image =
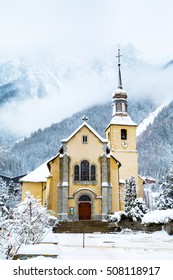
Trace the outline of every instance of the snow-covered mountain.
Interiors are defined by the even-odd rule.
[[[149,175],[155,178],[160,178],[165,175],[165,173],[168,169],[173,159],[173,101],[172,101],[160,111],[154,119],[152,123],[138,136],[137,141],[138,139],[139,162],[140,162],[139,167],[140,172],[144,175]]]
[[[0,169],[0,173],[13,176],[28,172],[56,153],[61,139],[67,137],[81,122],[81,117],[84,113],[89,116],[91,125],[101,134],[104,136],[104,130],[111,117],[111,96],[116,87],[116,73],[115,50],[110,50],[101,56],[90,58],[82,58],[81,60],[61,61],[61,59],[52,55],[46,56],[41,54],[25,56],[0,57]],[[123,58],[122,65],[122,70],[123,84],[129,96],[129,112],[133,119],[139,124],[138,133],[139,156],[142,160],[140,170],[143,175],[151,175],[158,178],[162,172],[169,164],[170,149],[164,153],[164,162],[168,161],[167,165],[163,166],[158,173],[154,171],[149,172],[143,161],[144,147],[143,143],[145,134],[154,124],[159,115],[158,112],[164,112],[163,103],[171,94],[170,78],[172,74],[172,67],[168,67],[152,66],[138,59],[134,50],[131,46],[129,49],[123,49],[126,59]],[[151,152],[150,146],[155,145],[152,136],[147,145],[147,149]],[[23,141],[14,142],[21,138],[26,136]],[[146,166],[147,161],[145,157]],[[146,127],[150,124],[149,128]],[[31,137],[28,136],[32,133]]]
[[[21,57],[14,57],[9,60],[1,64],[0,65],[0,105],[4,103],[8,102],[12,100],[16,100],[21,101],[30,98],[41,98],[45,96],[51,89],[55,87],[58,91],[59,86],[57,77],[52,74],[45,66],[43,70],[43,65],[39,62],[34,61]]]
[[[14,146],[5,151],[1,150],[0,159],[0,174],[15,176],[27,173],[32,170],[57,153],[62,139],[67,137],[80,125],[82,121],[81,119],[84,114],[89,117],[89,123],[105,138],[104,130],[111,119],[111,103],[109,102],[103,105],[95,105],[85,110],[81,111],[62,121],[42,130],[40,129],[29,137],[16,142]],[[162,177],[169,166],[173,156],[173,101],[166,106],[162,105],[156,108],[155,102],[146,99],[139,101],[129,100],[129,113],[134,121],[139,124],[139,127],[137,140],[139,156],[139,170],[141,175],[151,176],[157,178]]]
[[[101,54],[96,57],[83,57],[80,59],[63,60],[56,55],[52,54],[35,53],[29,54],[17,54],[4,57],[0,56],[0,128],[8,130],[21,137],[28,135],[39,128],[43,128],[49,126],[53,123],[58,122],[74,113],[96,104],[108,102],[111,98],[112,93],[116,88],[117,79],[116,54],[114,49]],[[133,47],[131,45],[122,51],[122,72],[123,84],[130,97],[141,98],[149,97],[154,98],[157,91],[157,99],[159,104],[163,85],[160,84],[161,79],[156,77],[160,70],[158,66],[151,65],[141,60],[137,55]],[[151,84],[156,78],[158,83]]]
[[[157,116],[162,110],[165,107],[171,102],[169,101],[165,101],[167,102],[164,102],[153,111],[143,120],[142,121],[138,126],[137,128],[136,135],[137,137],[141,135],[148,127],[148,126],[152,124]]]

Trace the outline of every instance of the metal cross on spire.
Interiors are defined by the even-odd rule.
[[[121,56],[119,45],[118,46],[118,55],[116,56],[118,59],[118,88],[123,89],[122,83],[121,72],[120,65],[121,67],[120,58],[122,55]]]
[[[118,59],[118,66],[122,65],[120,63],[120,58],[122,55],[120,53],[120,49],[118,44],[118,55],[116,56]]]

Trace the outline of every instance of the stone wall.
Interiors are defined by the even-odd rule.
[[[173,235],[173,221],[171,222],[170,222],[164,225],[164,229],[166,230],[169,235]]]
[[[152,232],[159,231],[163,229],[170,235],[173,235],[173,221],[170,222],[166,224],[158,224],[154,223],[146,225],[140,223],[142,222],[138,221],[133,221],[129,219],[123,219],[119,222],[117,222],[117,227],[121,230],[126,228],[128,229],[147,232]]]
[[[117,225],[120,229],[124,229],[127,228],[133,230],[149,232],[159,231],[162,230],[162,225],[160,224],[153,224],[155,223],[147,225],[141,224],[141,222],[139,221],[133,221],[128,219],[124,219],[122,220],[121,221],[117,223]]]

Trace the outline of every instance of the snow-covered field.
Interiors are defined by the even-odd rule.
[[[126,230],[119,233],[106,234],[98,233],[89,234],[85,234],[83,240],[83,234],[77,234],[63,233],[55,234],[49,233],[39,245],[25,246],[18,251],[21,253],[31,253],[34,251],[35,253],[40,252],[40,247],[42,247],[42,252],[51,252],[58,255],[57,259],[62,260],[123,260],[150,260],[173,260],[173,236],[168,235],[165,231],[151,233],[135,232]],[[1,255],[0,258],[4,260],[4,255]],[[58,243],[57,245],[49,243],[50,242]],[[45,259],[42,257],[38,257],[38,259]]]

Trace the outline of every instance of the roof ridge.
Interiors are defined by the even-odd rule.
[[[72,132],[70,136],[61,140],[62,144],[63,142],[67,142],[73,137],[85,126],[98,138],[101,142],[106,143],[108,142],[106,138],[104,138],[101,136],[99,134],[92,126],[85,122],[84,122],[73,132]]]

